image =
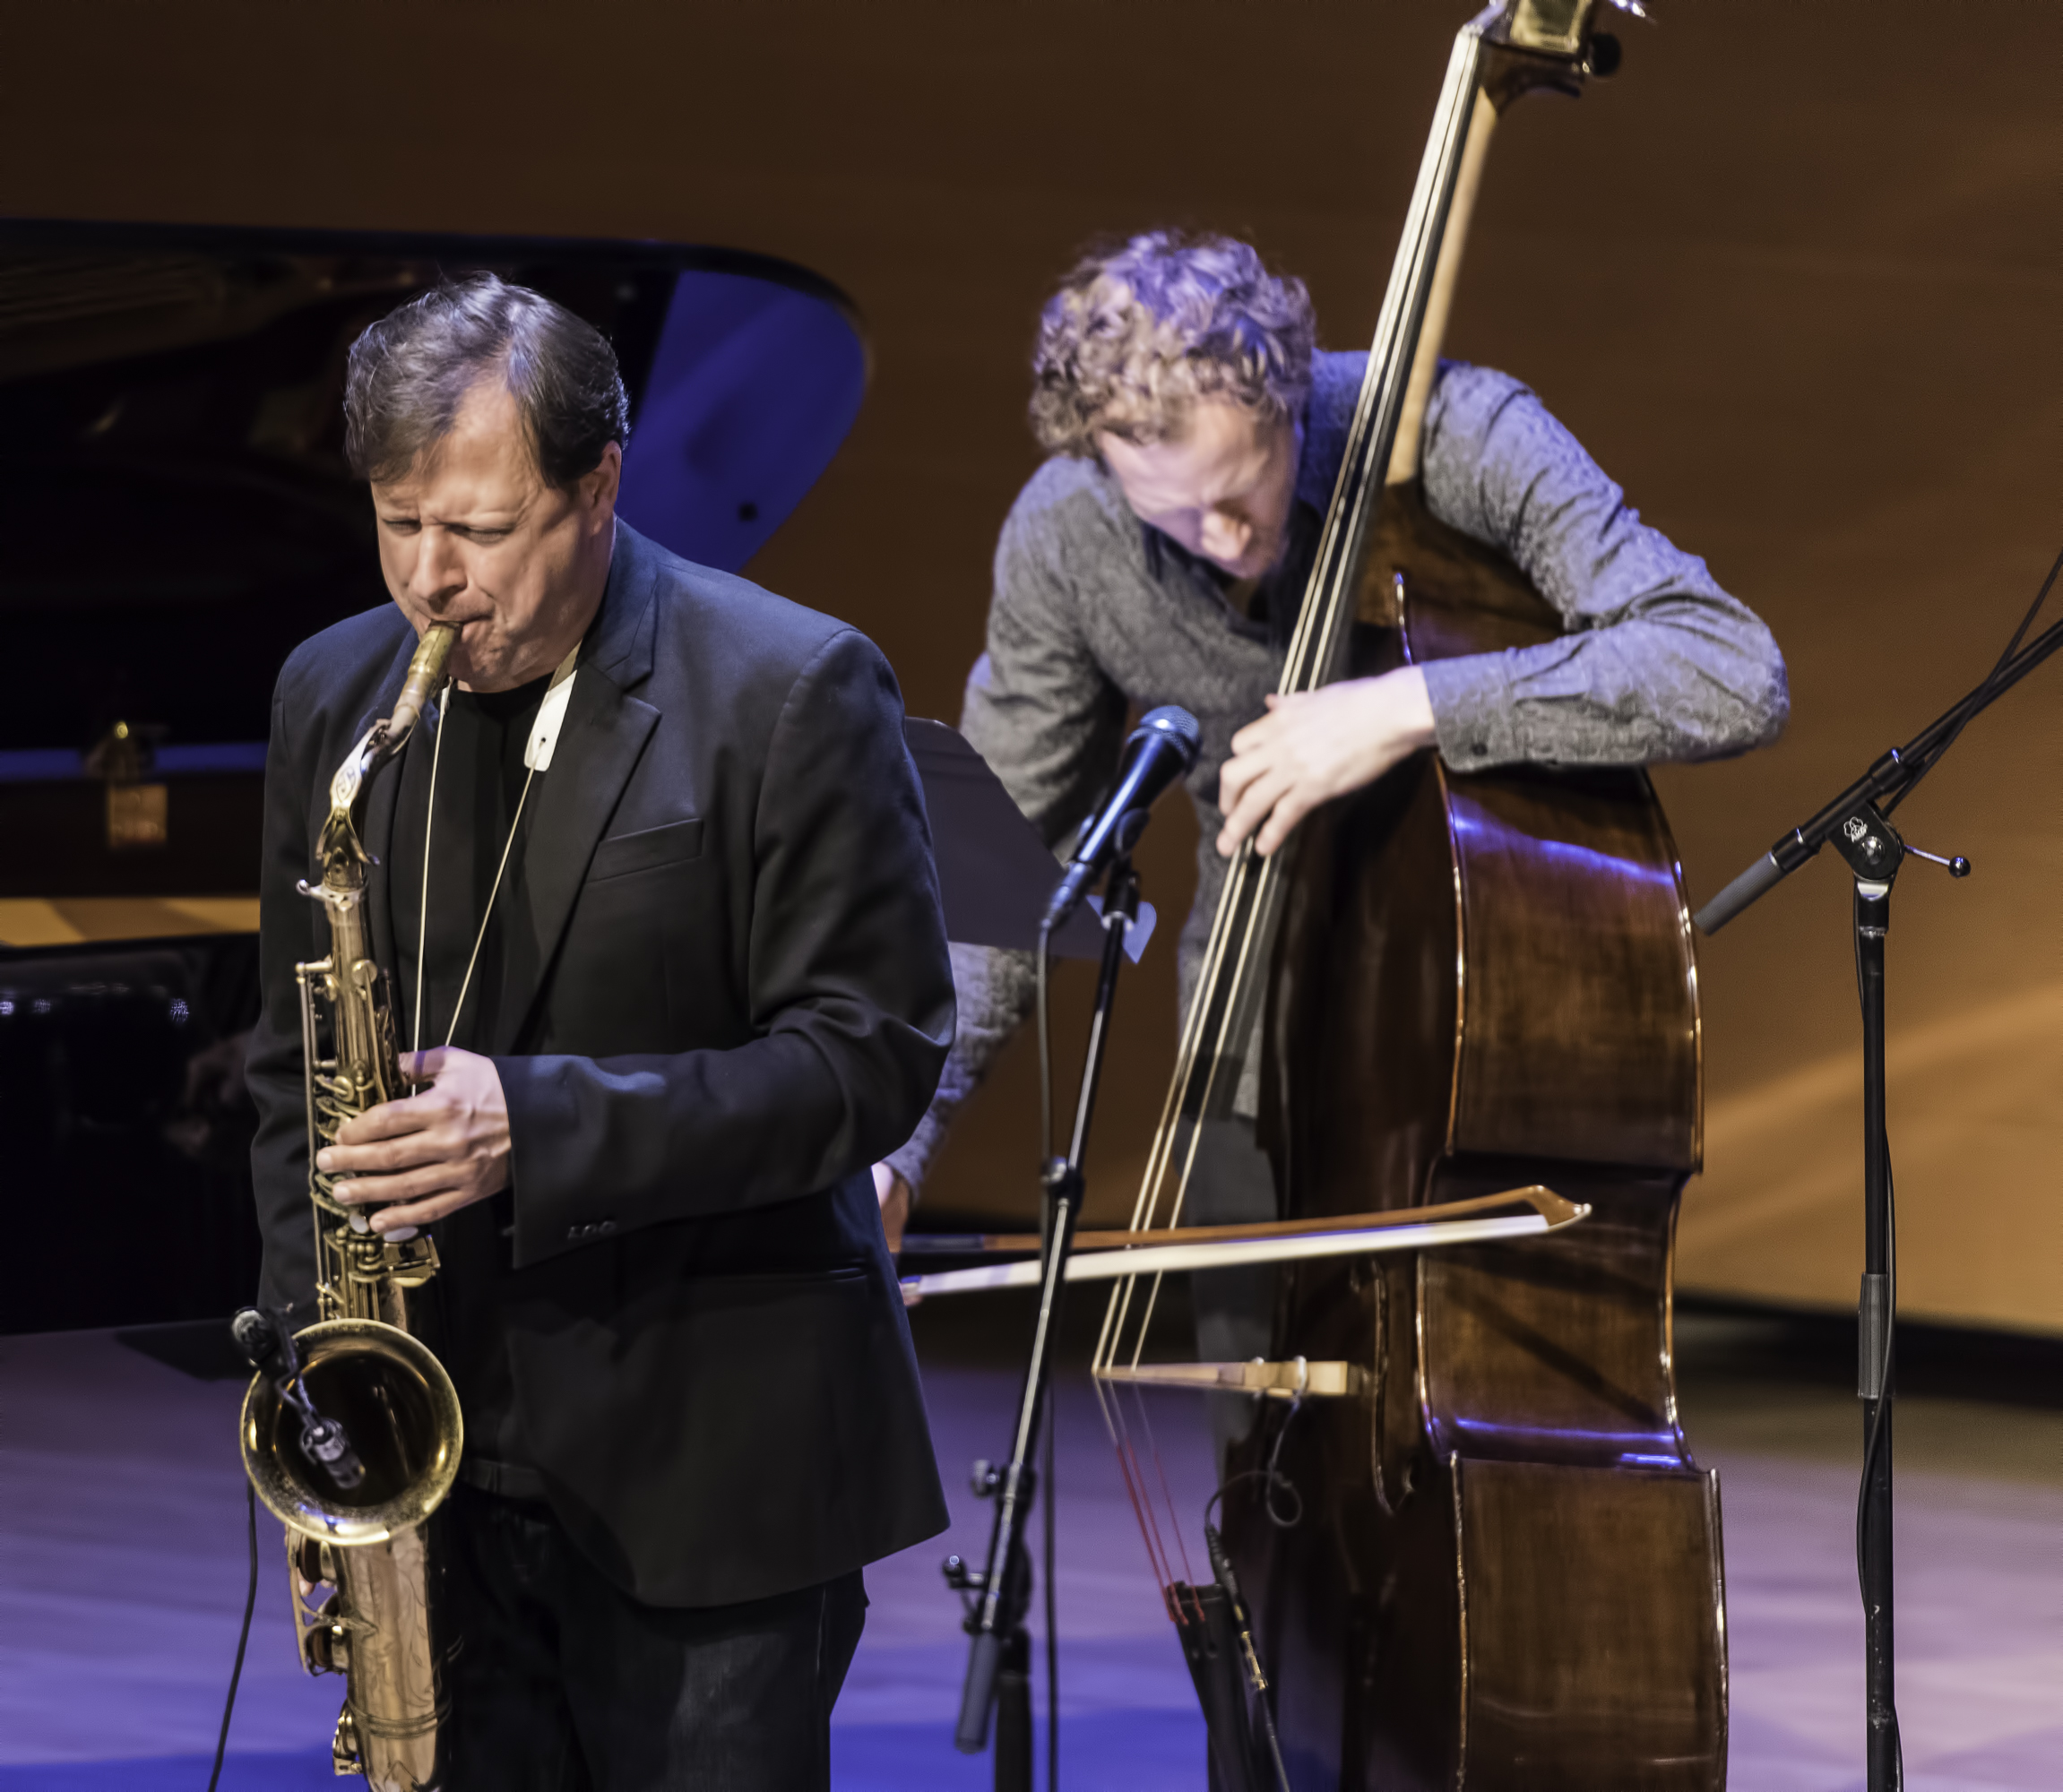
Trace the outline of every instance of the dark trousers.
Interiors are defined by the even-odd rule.
[[[1277,1193],[1270,1159],[1256,1144],[1252,1121],[1236,1117],[1204,1121],[1183,1206],[1183,1224],[1211,1225],[1263,1222],[1277,1219]],[[1191,1294],[1199,1361],[1243,1361],[1267,1355],[1271,1349],[1276,1273],[1273,1265],[1259,1264],[1196,1272],[1191,1278]],[[1220,1477],[1224,1475],[1227,1449],[1249,1434],[1263,1402],[1247,1395],[1207,1394]]]
[[[462,1484],[453,1491],[443,1536],[448,1539],[452,1607],[462,1644],[452,1679],[453,1792],[815,1792],[829,1787],[829,1719],[863,1628],[867,1598],[859,1571],[818,1586],[740,1605],[693,1610],[647,1607],[626,1596],[580,1555],[547,1506],[491,1495]]]

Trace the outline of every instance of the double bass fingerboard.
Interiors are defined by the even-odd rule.
[[[1315,690],[1339,676],[1356,613],[1361,562],[1403,419],[1441,251],[1478,114],[1491,30],[1504,22],[1501,5],[1472,19],[1456,36],[1381,310],[1348,440],[1278,690],[1286,695]],[[1178,1063],[1129,1225],[1134,1231],[1178,1223],[1203,1119],[1230,1114],[1256,1037],[1288,871],[1287,851],[1263,857],[1244,841],[1228,873],[1180,1043]],[[1114,1288],[1097,1347],[1095,1367],[1108,1369],[1126,1354],[1135,1368],[1152,1314],[1158,1277],[1136,1303],[1135,1279],[1123,1280]]]

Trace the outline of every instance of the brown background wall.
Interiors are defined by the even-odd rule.
[[[862,307],[876,358],[869,403],[829,477],[752,569],[766,583],[865,626],[894,659],[914,713],[951,716],[980,635],[994,528],[1035,457],[1020,419],[1031,318],[1053,277],[1092,235],[1170,222],[1244,232],[1310,283],[1330,347],[1367,339],[1459,6],[1437,4],[902,5],[214,4],[203,10],[76,0],[12,20],[0,112],[0,211],[18,215],[648,237],[729,245],[790,257],[837,280]],[[1698,552],[1774,626],[1791,665],[1794,725],[1774,752],[1662,777],[1697,900],[1886,745],[1909,734],[1981,674],[2055,552],[2063,513],[2057,121],[2053,89],[2063,19],[2050,1],[1672,0],[1655,28],[1623,22],[1627,69],[1578,105],[1535,99],[1507,120],[1495,150],[1448,348],[1527,378],[1660,527]],[[1917,843],[1976,861],[1965,884],[1916,864],[1901,883],[1893,935],[1892,1093],[1907,1308],[1918,1313],[2063,1331],[2063,1230],[2055,1165],[2063,1142],[2059,687],[2048,671],[1983,720],[1900,819]],[[1828,861],[1705,947],[1711,1168],[1691,1189],[1680,1242],[1686,1284],[1833,1305],[1852,1301],[1859,1263],[1857,1059],[1843,878]],[[1171,976],[1164,941],[1131,986],[1094,1164],[1101,1208],[1126,1201],[1171,1052]],[[930,1191],[940,1210],[1030,1210],[1031,1064],[1020,1049],[971,1112]],[[1146,863],[1150,894],[1176,914],[1187,900],[1187,823],[1168,808]]]

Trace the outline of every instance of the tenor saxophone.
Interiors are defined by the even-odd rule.
[[[336,1200],[337,1179],[315,1168],[315,1156],[346,1122],[401,1092],[388,975],[371,956],[363,910],[369,859],[359,837],[358,816],[373,773],[400,753],[444,676],[457,631],[438,624],[426,629],[391,718],[375,723],[335,772],[316,856],[320,883],[298,886],[324,910],[331,950],[325,958],[297,965],[306,1084],[309,1175],[317,1280],[318,1321],[291,1336],[280,1318],[240,1314],[237,1333],[260,1366],[241,1409],[241,1459],[258,1497],[286,1527],[296,1633],[306,1672],[343,1674],[347,1692],[332,1746],[338,1774],[362,1773],[373,1792],[435,1792],[449,1784],[447,1665],[454,1646],[432,1517],[455,1481],[463,1440],[459,1401],[450,1377],[423,1338],[419,1297],[439,1267],[434,1240],[421,1233],[370,1231],[364,1210]]]

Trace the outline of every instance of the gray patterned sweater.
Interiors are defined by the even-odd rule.
[[[1775,738],[1789,713],[1783,661],[1767,628],[1696,559],[1641,522],[1620,492],[1527,387],[1492,369],[1444,363],[1424,422],[1420,468],[1428,507],[1437,519],[1506,555],[1563,616],[1568,633],[1542,645],[1425,666],[1440,756],[1457,771],[1518,762],[1603,765],[1695,760],[1739,753]],[[1366,360],[1362,354],[1320,354],[1305,425],[1290,549],[1250,618],[1228,602],[1225,577],[1135,519],[1115,482],[1096,461],[1056,459],[1040,467],[1016,500],[1000,534],[985,650],[969,677],[961,727],[1051,847],[1060,851],[1082,824],[1116,763],[1128,710],[1178,702],[1202,724],[1202,751],[1187,783],[1200,824],[1197,892],[1179,944],[1179,986],[1186,1004],[1222,883],[1217,784],[1233,732],[1261,713],[1283,663],[1277,623],[1293,617],[1313,538],[1336,476]],[[955,1111],[1030,1009],[1033,984],[1029,953],[954,945],[958,1038],[930,1110],[890,1165],[918,1189]]]

